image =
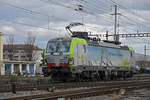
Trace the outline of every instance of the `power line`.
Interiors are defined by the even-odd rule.
[[[73,9],[74,11],[74,8],[70,6],[65,5],[57,2],[55,2],[52,0],[39,0],[46,3],[50,3],[48,2],[50,1],[55,4],[66,8]]]
[[[89,3],[87,0],[86,2],[84,1],[76,0],[82,2]],[[96,5],[95,7],[96,3],[93,8],[96,8]],[[135,30],[133,29],[131,29],[130,27],[131,30]],[[132,22],[134,21],[129,21]],[[91,6],[90,8],[92,8]],[[93,3],[92,2],[92,4],[93,4]],[[89,6],[88,5],[88,7],[89,7]],[[140,24],[141,24],[141,23],[140,22]],[[128,28],[128,29],[129,29],[129,28]]]
[[[142,21],[143,19],[141,20],[141,19],[139,19],[140,17],[136,16],[134,17],[134,19],[133,19],[130,17],[131,18],[127,17],[127,15],[124,14],[123,17],[125,17],[126,19],[130,20],[132,23],[136,23],[136,24],[144,24],[145,25],[145,22]],[[135,20],[137,20],[135,21]],[[131,16],[131,15],[130,15]],[[136,17],[136,18],[135,18]],[[148,24],[147,25],[148,25]]]
[[[76,9],[70,6],[67,6],[63,4],[56,2],[55,2],[51,0],[51,2],[57,5],[67,8],[71,9],[75,11],[78,11]],[[83,10],[82,11],[82,12],[87,14],[99,16],[103,16],[105,15],[98,15],[94,13],[93,14],[93,10],[92,12],[86,11],[85,9]],[[49,0],[39,0],[42,1],[49,4]],[[109,22],[111,22],[110,20]],[[78,5],[77,6],[78,8]],[[105,17],[103,17],[103,18],[104,18]]]
[[[31,10],[21,7],[8,3],[1,1],[0,2],[6,5],[8,5],[15,8],[21,9],[25,11],[29,12],[33,14],[36,14],[44,16],[51,17],[51,16],[45,14],[35,11]]]
[[[98,9],[100,8],[96,5],[95,5],[94,1],[93,3],[92,1],[93,5],[94,6],[90,5],[92,4],[87,1],[86,2],[86,3],[80,0],[77,0],[78,2],[84,5],[84,7],[95,8],[95,10],[98,10],[100,12],[105,12],[104,9],[105,8],[102,9]],[[85,6],[86,4],[90,4],[89,5]]]
[[[32,10],[22,7],[17,6],[12,4],[1,1],[0,2],[6,5],[10,6],[14,8],[20,9],[28,12],[31,14],[35,14],[48,17],[49,18],[54,18],[62,20],[65,20],[60,18],[59,18],[53,15],[49,15],[36,11]]]
[[[33,14],[36,14],[48,17],[54,17],[55,19],[55,16],[52,16],[45,14],[35,11],[21,7],[16,6],[8,3],[4,3],[6,4],[12,7],[13,7],[24,10],[25,11],[29,12]],[[112,19],[108,19],[107,18],[106,15],[98,15],[93,12],[89,12],[85,10],[84,12],[83,10],[84,13],[96,16],[96,17],[101,16],[105,16],[102,18],[106,21],[106,20],[108,21],[107,22],[111,22],[112,24],[112,22],[107,20],[110,20]],[[95,2],[91,4],[94,6],[89,5],[91,6],[86,8],[88,8],[88,9],[92,11],[91,8],[98,10],[99,12],[103,9],[101,9],[97,7]],[[46,29],[49,29],[49,25],[48,23],[48,28],[41,27],[36,25],[27,24],[18,22],[12,22],[15,23],[22,24],[23,25],[27,25],[33,27],[38,27]],[[65,5],[66,4],[59,3],[57,2],[55,3],[61,6],[64,6],[65,8],[68,7],[70,9],[74,10],[74,7]],[[47,1],[47,2],[50,0],[39,0],[41,1],[45,1],[43,2]],[[128,20],[131,18],[126,18]],[[141,24],[139,21],[138,24]],[[55,2],[53,0],[50,1]],[[135,21],[131,21],[129,22],[133,22]],[[59,19],[61,18],[56,17]],[[1,0],[0,2],[2,2]],[[82,2],[81,0],[80,2]],[[49,18],[47,19],[49,20]],[[47,22],[49,23],[49,21]],[[142,25],[144,25],[143,23]],[[147,24],[146,26],[148,26]]]
[[[93,12],[93,10],[97,10],[98,12],[105,12],[104,9],[99,9],[99,7],[97,5],[93,5],[93,6],[92,5],[83,6],[90,10]],[[106,18],[107,17],[111,23],[112,20],[110,19],[110,16],[109,15],[102,15],[101,13],[99,16],[105,16],[103,18]],[[87,0],[86,3],[80,0],[77,0],[79,3],[82,3],[84,5],[88,3],[89,3]],[[94,9],[92,10],[92,8]],[[91,4],[91,3],[90,3]],[[93,3],[94,4],[94,3]],[[111,21],[110,20],[111,20]]]
[[[60,29],[50,28],[51,29],[47,28],[38,26],[30,24],[28,24],[20,22],[8,20],[4,19],[0,19],[1,20],[9,22],[18,24],[28,26],[38,28],[49,30],[60,31]]]
[[[93,10],[92,12],[87,11],[84,9],[82,9],[82,11],[78,13],[82,13],[81,12],[84,13],[91,15],[96,17],[103,16],[103,20],[105,20],[107,22],[112,23],[112,19],[111,21],[107,21],[109,20],[104,18],[107,18],[103,15],[98,15],[94,13],[93,14]],[[70,6],[68,7],[67,5],[67,7],[63,5],[60,3],[58,4],[57,2],[56,4],[63,7],[71,9],[70,8],[73,10],[78,11],[80,9],[77,9],[77,10]],[[39,0],[45,2],[46,3],[50,3],[48,1],[50,0],[45,0],[47,1],[43,0]],[[80,5],[75,5],[78,7]],[[81,4],[80,6],[82,6]],[[84,5],[83,7],[85,7]],[[54,3],[54,2],[53,1],[53,3]],[[89,8],[88,7],[88,9],[89,9]]]
[[[150,27],[150,25],[147,25],[147,26],[143,23],[141,23],[137,21],[137,22],[124,15],[120,15],[122,16],[130,21],[134,22],[138,24],[142,24],[143,26]]]
[[[27,26],[40,28],[49,30],[49,26],[48,24],[48,28],[38,26],[30,24],[28,24],[20,22],[14,21],[4,19],[0,19],[8,22],[24,25]],[[29,11],[29,12],[42,15],[44,14],[42,14],[42,13],[31,10],[25,8],[19,7],[8,3],[4,3],[3,1],[3,3],[8,5],[12,7],[13,7],[27,11]],[[55,16],[44,15],[44,16],[50,17],[54,17]],[[51,28],[51,30],[59,31],[57,29]]]
[[[108,0],[111,2],[116,5],[118,5],[119,8],[123,10],[125,9],[129,9],[125,7],[112,0]],[[146,18],[143,18],[141,15],[137,14],[134,12],[130,10],[131,11],[127,11],[134,15],[143,19],[144,19]],[[150,22],[150,19],[146,19],[146,20],[149,20]],[[140,23],[138,22],[138,24],[142,24]],[[145,23],[144,22],[144,24],[145,24]],[[147,25],[148,25],[148,24],[147,23]]]
[[[146,27],[149,27],[149,24],[146,24],[145,22],[143,22],[140,20],[139,19],[136,19],[136,21],[133,20],[131,18],[129,18],[127,16],[123,15],[124,17],[126,17],[126,19],[130,20],[132,23],[136,23],[137,26],[138,28],[138,25],[141,25]],[[119,8],[125,11],[125,9],[129,9],[112,0],[105,0],[112,3],[112,4],[114,4],[114,5],[118,5]],[[132,14],[135,15],[138,17],[142,18],[143,20],[145,19],[143,17],[135,13],[135,12],[132,11],[127,11]],[[147,21],[147,23],[150,23]],[[131,20],[132,20],[132,21]]]
[[[64,19],[63,19],[56,17],[52,15],[52,16],[39,12],[28,9],[21,7],[8,3],[1,1],[0,2],[6,5],[10,6],[14,8],[20,9],[28,12],[32,14],[38,14],[39,15],[48,17],[48,27],[47,28],[38,26],[36,25],[28,24],[20,22],[8,20],[6,19],[0,19],[1,20],[3,20],[9,22],[23,25],[33,27],[45,29],[50,30],[59,31],[59,30],[54,28],[50,28],[49,24],[50,18],[51,17],[52,19],[52,17],[57,19],[66,20]]]

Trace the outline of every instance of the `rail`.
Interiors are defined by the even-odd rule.
[[[50,93],[46,94],[36,95],[30,96],[20,97],[5,99],[3,100],[57,100],[59,98],[65,98],[67,100],[68,98],[71,99],[83,98],[87,97],[96,96],[107,94],[112,94],[114,92],[119,92],[121,88],[122,89],[125,89],[127,91],[136,90],[134,89],[149,88],[150,86],[150,79],[149,81],[145,81],[133,82],[127,82],[123,83],[113,84],[110,83],[106,85],[93,87],[85,89],[81,89],[75,90],[65,91]]]

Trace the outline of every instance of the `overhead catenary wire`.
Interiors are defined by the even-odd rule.
[[[54,16],[50,16],[39,12],[28,9],[24,8],[21,7],[21,8],[17,6],[11,5],[11,6],[27,11],[33,13],[38,14],[42,16],[44,15],[45,16],[46,15],[48,17],[56,17]],[[91,3],[93,4],[90,4],[90,7],[87,8],[91,10],[99,9],[99,10],[101,9],[97,7],[95,2]],[[98,15],[95,13],[85,11],[85,13],[96,16],[96,17],[101,16],[103,16],[103,15],[98,14],[100,15]],[[68,5],[64,6],[67,7],[70,9],[70,8],[74,10],[74,7],[70,6],[66,6]],[[57,2],[55,3],[58,4],[62,6],[63,4],[63,6],[66,5],[61,3]],[[103,17],[105,21],[105,19],[108,20],[112,20],[108,18],[104,15],[105,16]],[[143,25],[143,23],[139,22],[137,23]],[[39,0],[42,1],[50,1],[48,0]],[[56,1],[52,0],[50,0],[54,2]],[[147,27],[148,27],[148,25],[144,25]],[[111,23],[111,21],[106,21],[109,22]],[[98,0],[101,2],[103,1]],[[134,21],[130,21],[133,22],[134,24]],[[82,0],[79,1],[82,2]],[[121,5],[119,7],[122,5],[118,4],[119,5]],[[92,9],[90,8],[93,7]],[[76,0],[78,1],[80,0]],[[114,0],[110,0],[112,1]],[[103,10],[102,8],[101,10]],[[129,19],[131,19],[130,17]],[[63,0],[63,1],[64,1],[65,0]],[[107,0],[107,1],[108,1],[109,0]],[[3,2],[3,1],[2,0],[2,2]],[[61,2],[62,2],[62,1],[61,0]],[[98,1],[97,0],[97,2],[98,2]],[[94,7],[94,5],[95,5],[95,6]],[[104,8],[104,10],[105,10],[105,9]],[[35,26],[36,26],[36,25],[35,24]]]
[[[50,1],[55,4],[66,8],[73,9],[75,9],[73,7],[63,4],[56,2],[55,2],[52,0],[39,0],[46,3],[50,3],[48,2]]]
[[[30,24],[28,24],[20,22],[9,20],[4,19],[0,19],[0,20],[12,23],[14,23],[27,26],[38,28],[49,30],[60,31],[60,29],[50,28],[43,27]]]
[[[137,22],[139,21],[135,21],[124,15],[120,15],[132,22],[134,22],[138,24],[140,24],[146,27],[149,27],[150,29],[150,25],[146,25],[143,23]]]
[[[129,18],[129,17],[127,18],[127,16],[125,16],[125,14],[123,16],[126,17],[126,19],[130,20],[132,24],[133,23],[136,24],[137,27],[140,28],[143,26],[148,28],[149,27],[149,24],[148,24],[140,20],[139,18],[143,19],[143,17],[141,18],[142,17],[133,12],[133,11],[125,11],[125,10],[128,10],[127,8],[112,0],[105,0],[112,3],[112,4],[114,4],[114,5],[118,5],[119,8],[122,10],[124,10],[126,13],[129,13],[134,15],[137,16],[136,21],[135,21],[135,18],[133,19],[132,18]],[[132,20],[132,21],[131,20]],[[147,21],[148,22],[148,21]]]
[[[93,2],[89,2],[89,1],[84,2],[80,0],[75,0],[78,2],[82,4],[86,7],[88,7],[88,9],[92,8],[96,10],[95,11],[97,10],[102,13],[106,12],[107,10],[103,7],[101,7],[97,6],[97,4]]]
[[[40,15],[45,16],[50,17],[50,16],[36,11],[28,9],[21,7],[8,3],[1,1],[0,2],[0,3],[11,6],[12,7],[24,10],[24,11],[31,12],[29,13],[33,14],[31,13]]]
[[[22,9],[23,10],[31,13],[40,15],[48,17],[48,23],[49,21],[49,17],[55,17],[53,16],[45,15],[45,14],[35,11],[21,7],[14,5],[8,3],[2,2],[3,3],[10,6],[18,9]],[[45,29],[49,30],[49,29],[57,31],[60,31],[58,29],[50,28],[49,27],[49,23],[47,28],[45,27],[43,27],[35,25],[25,23],[14,21],[9,20],[5,19],[0,19],[1,20],[3,20],[9,22],[23,25],[33,27]],[[1,1],[0,0],[0,2],[1,2]],[[60,19],[60,18],[59,17],[59,19]],[[63,18],[63,20],[64,20],[64,19]]]
[[[40,14],[40,15],[43,15],[48,17],[54,17],[54,16],[50,16],[45,14],[42,14],[42,13],[36,12],[37,11],[30,10],[22,7],[19,7],[8,3],[5,3],[6,4],[10,5],[9,5],[17,8],[25,10],[25,11],[28,11],[32,13],[35,13],[35,14]],[[114,2],[112,2],[120,6],[122,5],[118,4]],[[71,8],[70,6],[69,8]],[[43,1],[43,0],[42,0]],[[45,0],[44,1],[45,1]],[[79,1],[79,0],[78,0]],[[112,1],[112,0],[111,1]],[[1,1],[2,2],[2,1]],[[3,2],[4,3],[4,2]],[[60,3],[59,4],[60,4]],[[66,6],[65,6],[66,7]]]
[[[77,0],[78,2],[84,5],[85,9],[87,9],[91,11],[92,13],[94,13],[92,12],[97,10],[98,13],[95,13],[95,16],[97,14],[99,16],[103,16],[103,18],[109,21],[110,22],[112,22],[111,18],[112,17],[108,15],[110,14],[108,14],[103,10],[105,9],[100,9],[97,5],[93,5],[87,1],[86,2],[85,4],[83,1]],[[87,6],[86,5],[87,3],[91,4]],[[100,14],[99,15],[99,13],[100,13]],[[105,14],[106,15],[104,15],[104,14]]]
[[[119,8],[123,10],[126,9],[127,11],[128,8],[112,0],[108,0],[110,1],[114,4],[118,5]],[[128,10],[128,12],[139,17],[143,18],[143,16],[142,16],[139,14],[138,14],[131,10]],[[146,19],[150,21],[150,19],[146,18]],[[145,18],[144,17],[144,19],[145,19]]]
[[[150,19],[144,18],[142,18],[144,17],[130,10],[129,11],[128,8],[112,0],[106,0],[108,1],[115,5],[118,5],[119,8],[125,11],[126,10],[128,10],[128,13],[129,13],[138,17],[145,20],[146,19],[148,21],[150,21]],[[138,24],[144,25],[144,26],[148,27],[149,27],[149,24],[146,25],[148,26],[145,25],[146,23],[141,22],[141,20],[137,19],[136,18],[136,22],[135,20],[134,23],[137,23],[137,20],[138,20]],[[131,18],[127,18],[130,20],[131,20]],[[124,14],[124,16],[125,16],[125,15]]]
[[[83,13],[91,15],[96,17],[103,16],[102,20],[104,20],[109,23],[114,23],[111,21],[113,20],[104,19],[106,18],[105,15],[96,14],[91,11],[91,12],[84,10],[80,12],[79,13],[83,12],[81,13]],[[76,10],[74,9],[70,6],[71,7],[68,7],[60,5],[60,1],[59,4],[56,4],[63,7],[71,9],[70,8],[73,10]],[[51,1],[53,0],[40,0],[41,1],[42,1],[49,4],[50,2]],[[54,2],[52,2],[52,3],[53,3]],[[110,25],[111,24],[109,24],[109,25]],[[86,25],[85,24],[85,26],[86,26]]]
[[[93,5],[95,8],[96,10],[96,5]],[[87,0],[86,3],[89,3]],[[76,1],[80,1],[80,2],[82,1],[78,0]],[[91,5],[90,8],[92,8]],[[90,4],[92,5],[91,2]],[[83,0],[82,2],[84,2]],[[131,30],[133,30],[132,28]],[[88,6],[89,6],[89,5],[88,4]],[[97,6],[97,8],[98,8],[98,7]],[[102,11],[102,10],[101,9],[101,11]],[[109,15],[109,17],[110,17],[110,16]]]
[[[133,14],[137,16],[136,20],[135,22],[135,18],[133,19],[126,16],[123,12],[120,12],[124,14],[121,15],[127,20],[128,20],[129,23],[133,24],[132,23],[136,25],[139,29],[140,28],[143,26],[149,28],[150,26],[150,25],[146,23],[139,19],[139,15],[138,17],[134,12]],[[126,9],[127,10],[127,8],[112,0],[104,0],[111,3],[114,5],[117,5],[119,9],[123,10],[127,13],[129,13],[129,12],[124,10]],[[132,10],[130,13],[132,14]],[[102,0],[98,0],[100,1]],[[142,17],[141,19],[143,19]],[[120,23],[122,24],[124,23]],[[125,25],[121,25],[123,26]],[[129,22],[129,21],[130,21],[131,22]],[[139,27],[139,26],[140,26],[141,27]]]
[[[130,21],[126,19],[122,18],[122,17],[121,15],[119,19],[121,20],[119,20],[121,24],[118,25],[121,27],[125,27],[124,31],[125,30],[128,30],[129,29],[134,31],[138,31],[135,29],[137,29],[136,26],[136,24],[135,24]],[[128,29],[126,29],[126,28],[127,28]]]
[[[36,11],[22,7],[18,6],[8,3],[1,1],[0,2],[2,3],[9,6],[19,9],[21,9],[30,13],[31,14],[35,14],[48,17],[51,18],[62,19],[53,15],[50,15]]]
[[[106,16],[102,15],[99,15],[92,12],[86,11],[88,10],[84,10],[80,12],[84,13],[96,16],[103,16],[103,18]],[[70,6],[65,6],[60,3],[57,3],[55,2],[57,5],[67,8],[74,10],[76,9]],[[50,3],[50,2],[54,3],[54,1],[50,0],[39,0],[45,2],[46,3]],[[111,20],[110,20],[106,22],[111,22]],[[106,21],[108,19],[103,19]]]
[[[87,12],[85,13],[92,14],[96,15],[97,14]],[[80,0],[76,0],[79,1],[81,4],[81,1]],[[92,7],[94,6],[90,6],[90,8]],[[93,8],[93,9],[97,9],[95,8],[97,7]],[[72,7],[67,7],[70,8]],[[102,11],[101,9],[100,11]],[[87,1],[86,2],[87,4]],[[59,2],[59,4],[60,4],[60,3]],[[61,6],[62,6],[62,5],[61,4]]]
[[[61,20],[65,20],[69,21],[67,19],[63,19],[55,16],[54,15],[50,15],[52,16],[36,11],[32,10],[22,7],[18,6],[8,3],[1,1],[0,0],[1,3],[9,6],[15,8],[20,9],[27,12],[31,14],[36,14],[42,16],[46,16],[47,18],[47,23],[48,21],[47,25],[48,23],[47,28],[45,27],[43,27],[35,25],[25,23],[14,21],[9,20],[5,19],[0,19],[1,20],[3,20],[11,22],[18,24],[20,24],[28,26],[41,28],[51,30],[56,30],[56,31],[58,30],[54,28],[50,28],[50,24],[49,26],[50,22],[50,18],[53,18]]]
[[[40,12],[31,10],[26,8],[17,6],[12,4],[1,1],[0,2],[0,3],[13,7],[19,9],[29,12],[31,14],[38,14],[39,15],[48,17],[48,24],[47,22],[48,26],[47,27],[43,27],[31,24],[24,23],[22,22],[14,21],[6,19],[0,19],[1,20],[9,22],[23,25],[33,27],[45,29],[47,30],[60,31],[60,29],[50,28],[49,24],[50,20],[50,16],[52,18],[53,17],[54,18],[61,19],[62,21],[62,19],[54,16],[53,15],[51,16]],[[65,19],[63,19],[63,20],[64,20]]]

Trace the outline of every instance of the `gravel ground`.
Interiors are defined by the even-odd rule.
[[[14,97],[26,96],[35,95],[41,94],[50,93],[46,91],[42,91],[38,90],[40,91],[22,91],[16,92],[16,94],[11,93],[13,92],[4,93],[0,93],[0,100],[1,100]]]
[[[100,96],[90,97],[78,99],[75,100],[150,100],[150,89],[140,89],[142,90],[137,90],[130,92],[126,93],[126,91],[124,95],[122,95],[115,93],[113,94]],[[0,100],[1,100],[14,97],[27,96],[42,94],[51,93],[49,92],[45,90],[45,91],[38,90],[36,91],[26,91],[22,92],[24,91],[19,91],[15,94],[11,93],[12,92],[6,93],[0,93]],[[63,91],[65,90],[55,90],[56,92]]]
[[[14,97],[28,96],[41,94],[51,93],[49,92],[48,93],[48,90],[37,90],[35,91],[16,91],[16,94],[11,93],[13,92],[0,93],[0,100]],[[56,92],[67,91],[74,90],[87,89],[86,87],[81,88],[83,87],[79,88],[77,88],[65,89],[53,90]],[[51,88],[50,89],[49,87],[49,91],[51,91]]]
[[[77,99],[75,100],[150,100],[150,90],[148,89],[140,89],[142,90],[137,90],[126,93],[124,95],[116,94],[107,95],[99,96],[85,98]]]

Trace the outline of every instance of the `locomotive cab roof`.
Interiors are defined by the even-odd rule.
[[[96,42],[98,41],[89,41],[85,39],[87,41],[88,45],[99,46],[106,47],[115,48],[119,48],[127,50],[131,50],[130,49],[128,46],[124,46],[116,45],[115,43],[102,41]],[[71,38],[76,38],[78,37],[60,37],[58,38],[54,38],[49,40],[48,42],[52,42],[61,41],[70,41],[73,39]],[[80,38],[78,39],[82,39],[84,38]]]
[[[58,38],[54,38],[49,40],[48,42],[52,42],[61,41],[71,41],[72,38],[66,37],[60,37]]]

